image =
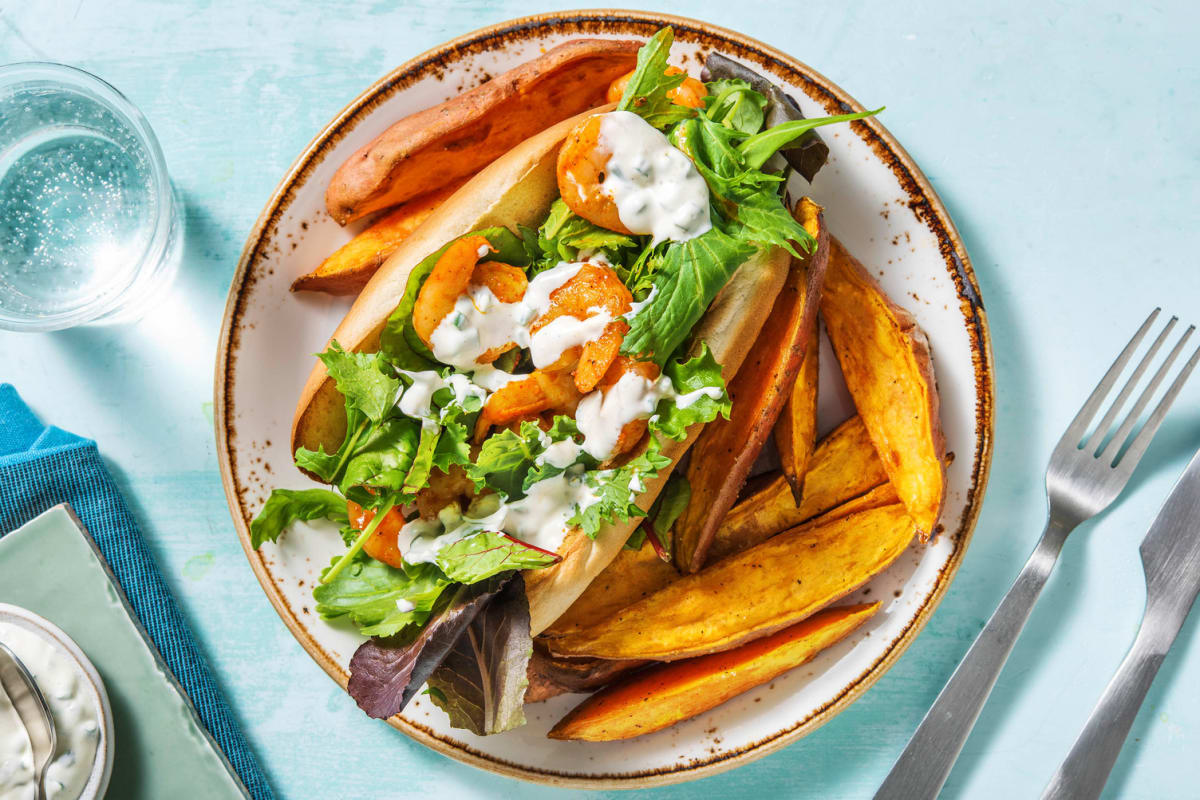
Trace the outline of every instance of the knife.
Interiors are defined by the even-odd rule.
[[[1043,800],[1098,798],[1155,676],[1200,591],[1200,451],[1192,459],[1159,512],[1139,548],[1148,592],[1141,626],[1132,647],[1098,703],[1068,755],[1042,795]]]

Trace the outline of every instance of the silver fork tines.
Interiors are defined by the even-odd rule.
[[[1190,326],[1175,344],[1110,437],[1109,432],[1177,324],[1177,318],[1171,318],[1133,370],[1089,436],[1087,432],[1158,317],[1161,309],[1154,310],[1122,351],[1072,421],[1052,453],[1046,475],[1049,515],[1043,535],[1018,577],[937,698],[875,796],[875,800],[918,800],[935,798],[944,783],[1042,589],[1053,568],[1069,532],[1110,505],[1123,490],[1171,406],[1200,359],[1200,349],[1196,349],[1140,428],[1134,428],[1193,334],[1194,326]]]
[[[1072,522],[1071,528],[1105,509],[1122,490],[1160,425],[1167,411],[1194,368],[1200,351],[1195,352],[1137,433],[1132,433],[1138,421],[1195,330],[1195,326],[1189,326],[1165,358],[1111,437],[1106,435],[1179,320],[1172,317],[1137,365],[1092,433],[1086,436],[1089,425],[1113,390],[1122,373],[1161,312],[1156,308],[1135,334],[1092,393],[1052,453],[1046,478],[1052,522]]]

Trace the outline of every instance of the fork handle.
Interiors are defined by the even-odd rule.
[[[1071,750],[1046,788],[1041,800],[1098,798],[1101,793],[1154,678],[1182,624],[1182,615],[1177,625],[1168,613],[1157,614],[1152,606],[1147,611],[1133,645],[1097,704]]]
[[[993,686],[1056,562],[1071,527],[1051,517],[1036,547],[1012,586],[939,695],[875,796],[875,800],[918,800],[935,798],[943,785]]]

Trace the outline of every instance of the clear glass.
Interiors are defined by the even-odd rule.
[[[0,67],[0,328],[18,331],[45,331],[136,317],[173,277],[181,242],[177,206],[159,143],[142,113],[113,87],[93,75],[71,67],[48,63],[23,63]]]

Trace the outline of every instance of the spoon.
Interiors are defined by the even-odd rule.
[[[0,686],[10,699],[27,732],[32,748],[36,791],[35,800],[46,800],[44,781],[46,768],[52,759],[56,746],[56,730],[47,702],[28,670],[18,657],[4,644],[0,642]]]

